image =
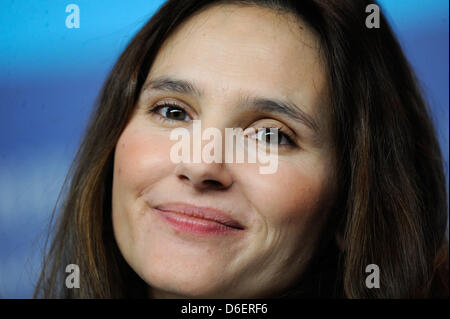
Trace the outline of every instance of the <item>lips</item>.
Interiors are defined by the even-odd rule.
[[[235,219],[228,214],[220,210],[208,207],[202,207],[181,203],[170,203],[168,204],[162,204],[154,207],[172,221],[176,221],[180,224],[181,222],[188,226],[189,222],[194,228],[201,228],[204,230],[222,229],[227,228],[237,230],[243,230],[245,227]]]

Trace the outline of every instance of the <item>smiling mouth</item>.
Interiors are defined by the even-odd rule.
[[[214,209],[194,206],[183,204],[168,204],[166,205],[159,205],[154,208],[164,219],[167,222],[177,230],[199,234],[208,235],[219,235],[232,234],[246,229],[240,223],[226,215],[221,211]]]

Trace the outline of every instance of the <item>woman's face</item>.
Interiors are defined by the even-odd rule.
[[[270,296],[287,288],[302,274],[317,246],[334,193],[334,162],[326,115],[327,102],[325,70],[319,52],[319,39],[306,25],[292,17],[265,8],[228,5],[209,8],[188,20],[164,43],[153,64],[132,117],[119,139],[115,152],[112,211],[115,238],[125,259],[138,275],[152,287],[151,294],[155,297],[249,298]],[[170,139],[171,130],[178,127],[192,129],[193,120],[201,120],[202,129],[217,127],[225,136],[225,128],[280,128],[277,171],[272,174],[260,174],[258,163],[177,163],[171,160],[170,153],[175,141]],[[183,205],[217,209],[211,214],[192,216],[192,209]],[[270,100],[286,102],[295,109],[289,114],[279,110],[276,103],[266,103]],[[260,143],[270,143],[261,135],[248,135]]]

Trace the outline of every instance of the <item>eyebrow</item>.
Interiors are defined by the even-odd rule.
[[[150,89],[164,91],[181,93],[182,94],[193,95],[197,97],[201,97],[203,95],[203,91],[198,88],[195,84],[189,81],[178,79],[171,78],[167,77],[160,77],[150,81],[143,86],[143,91]]]
[[[319,133],[319,127],[314,118],[305,112],[293,103],[289,101],[285,101],[278,99],[259,97],[245,96],[242,100],[242,105],[247,108],[256,111],[267,113],[283,115],[308,127],[316,133]],[[194,83],[190,81],[164,76],[149,81],[148,83],[144,85],[142,90],[145,91],[149,89],[172,92],[200,97],[203,95],[203,91]]]
[[[265,113],[274,113],[286,116],[288,118],[301,123],[305,125],[316,133],[320,132],[319,131],[319,127],[315,119],[295,105],[294,103],[277,99],[272,99],[256,97],[251,97],[246,99],[247,103],[244,103],[245,106],[251,109]]]

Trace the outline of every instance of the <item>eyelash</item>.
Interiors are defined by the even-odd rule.
[[[156,116],[160,121],[165,122],[180,122],[180,120],[175,120],[167,118],[159,113],[162,108],[167,107],[177,109],[182,111],[186,113],[190,118],[190,115],[185,111],[183,107],[174,102],[166,102],[168,101],[162,103],[155,106],[148,111],[152,116]],[[292,133],[288,132],[281,126],[269,126],[267,127],[256,128],[258,132],[261,129],[276,129],[283,135],[284,135],[288,142],[288,144],[279,144],[278,147],[298,147],[294,141],[295,137]]]
[[[157,105],[148,111],[151,115],[156,116],[157,116],[157,118],[163,122],[180,122],[179,120],[175,120],[167,118],[159,113],[158,111],[165,107],[168,107],[176,109],[181,110],[187,114],[185,115],[191,116],[184,110],[185,109],[176,103],[172,102],[167,102],[167,101]]]
[[[258,128],[258,130],[261,129],[277,129],[279,133],[281,133],[286,139],[288,143],[289,144],[279,144],[278,147],[297,147],[297,144],[293,141],[295,138],[292,133],[285,132],[283,127],[279,126],[269,126],[271,127],[266,127]]]

